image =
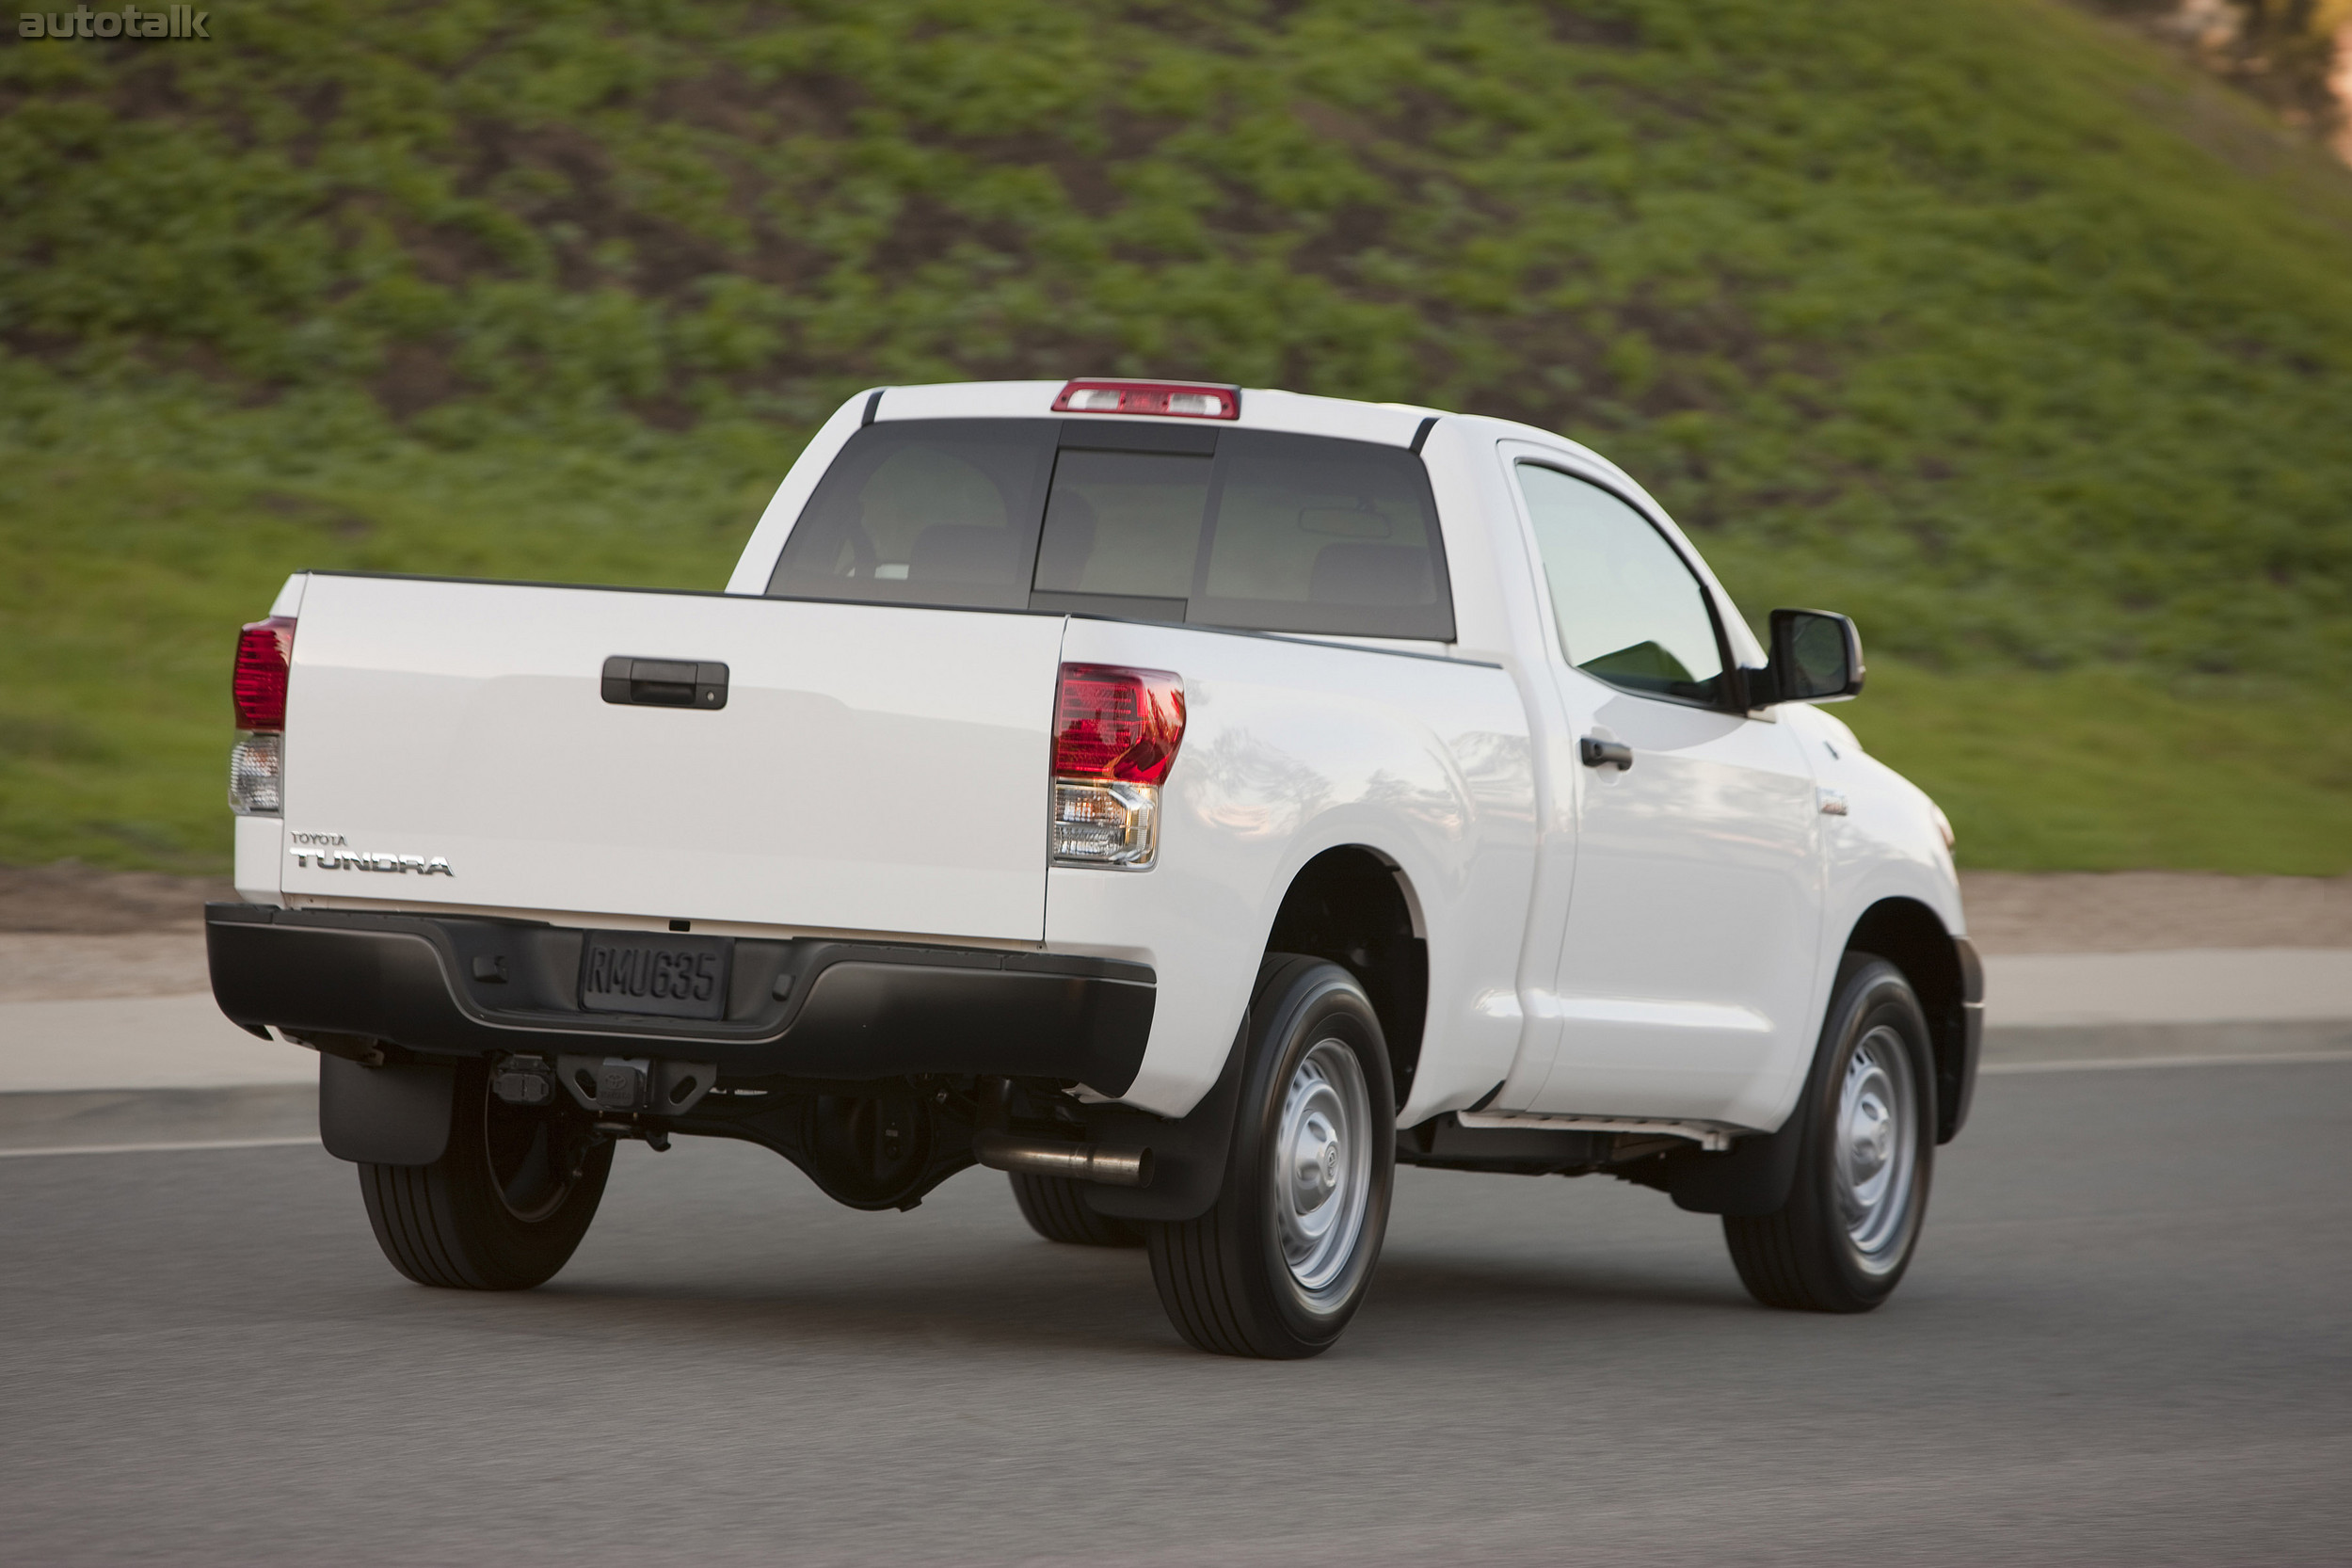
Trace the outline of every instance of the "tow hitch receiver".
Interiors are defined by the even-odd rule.
[[[644,1058],[567,1056],[557,1056],[552,1076],[583,1110],[604,1114],[681,1115],[692,1110],[709,1092],[717,1077],[714,1064]],[[534,1076],[546,1070],[543,1059],[520,1057],[512,1059],[497,1081],[502,1084],[508,1076]],[[502,1086],[501,1098],[510,1097]],[[529,1099],[515,1103],[543,1103]]]

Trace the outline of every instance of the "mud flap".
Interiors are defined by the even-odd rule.
[[[319,1127],[326,1151],[338,1159],[359,1163],[417,1167],[437,1162],[447,1148],[452,1124],[455,1067],[408,1064],[369,1067],[333,1055],[321,1055]]]
[[[1184,1118],[1165,1119],[1123,1106],[1091,1106],[1086,1112],[1088,1137],[1113,1147],[1149,1148],[1153,1163],[1149,1185],[1138,1189],[1087,1184],[1080,1190],[1085,1206],[1105,1217],[1177,1223],[1198,1217],[1215,1204],[1222,1190],[1239,1103],[1243,1060],[1249,1034],[1246,1014],[1220,1076],[1207,1096]]]
[[[1805,1119],[1800,1109],[1779,1132],[1739,1138],[1727,1152],[1679,1151],[1664,1157],[1664,1185],[1678,1208],[1695,1212],[1752,1217],[1774,1213],[1785,1204],[1793,1186]]]

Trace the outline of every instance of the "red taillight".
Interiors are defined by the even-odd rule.
[[[1062,778],[1103,779],[1155,785],[1162,784],[1176,756],[1185,727],[1185,701],[1181,678],[1173,672],[1067,664],[1061,667],[1054,737],[1054,773]]]
[[[1075,379],[1067,382],[1051,407],[1055,411],[1111,413],[1225,420],[1237,420],[1240,408],[1240,389],[1228,386],[1115,379]]]
[[[237,648],[232,681],[232,694],[239,729],[274,732],[283,730],[292,644],[296,623],[293,617],[275,616],[243,627]]]

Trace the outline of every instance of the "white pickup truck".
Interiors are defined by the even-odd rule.
[[[1027,1220],[1054,1241],[1145,1247],[1167,1314],[1204,1351],[1289,1358],[1327,1348],[1362,1301],[1383,1240],[1396,1161],[1463,1171],[1618,1176],[1720,1216],[1741,1280],[1772,1306],[1863,1311],[1890,1294],[1917,1244],[1934,1150],[1966,1117],[1980,1036],[1981,988],[1941,812],[1816,706],[1860,691],[1860,642],[1842,616],[1775,610],[1763,648],[1681,532],[1624,472],[1574,441],[1496,419],[1211,385],[1086,380],[888,387],[845,404],[786,475],[723,592],[301,572],[238,644],[234,902],[208,908],[212,984],[230,1018],[320,1051],[324,1144],[360,1168],[368,1216],[392,1264],[418,1283],[472,1289],[535,1287],[568,1261],[601,1198],[616,1141],[717,1135],[768,1145],[848,1206],[903,1209],[973,1162],[1008,1172]]]

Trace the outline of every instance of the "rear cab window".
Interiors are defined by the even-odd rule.
[[[1378,443],[1283,433],[1128,421],[947,420],[880,423],[856,433],[823,478],[790,536],[767,590],[775,597],[1104,616],[1233,629],[1452,641],[1454,625],[1442,541],[1427,473],[1416,454]]]

